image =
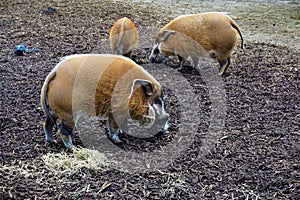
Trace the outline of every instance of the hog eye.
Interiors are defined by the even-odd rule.
[[[159,54],[159,49],[158,48],[154,49],[154,53],[153,51],[154,54]]]
[[[161,106],[163,105],[163,102],[161,98],[159,98],[155,100],[154,104],[157,104]]]

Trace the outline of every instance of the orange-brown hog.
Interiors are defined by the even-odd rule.
[[[59,118],[62,122],[58,131],[66,147],[73,148],[71,134],[75,126],[78,119],[83,116],[94,117],[107,116],[110,130],[109,138],[114,142],[121,142],[118,135],[122,131],[127,132],[127,125],[129,117],[148,127],[154,127],[158,130],[167,131],[168,114],[164,111],[164,103],[162,97],[162,88],[157,80],[141,67],[128,58],[122,56],[106,54],[84,54],[68,56],[57,65],[47,76],[41,91],[41,104],[46,116],[43,126],[47,142],[55,142],[52,131],[53,127]]]
[[[125,17],[124,18],[118,19],[114,24],[111,29],[110,34],[110,42],[112,51],[114,54],[123,55],[129,57],[134,49],[136,48],[138,41],[138,31],[135,25],[129,18]]]
[[[230,63],[230,57],[233,50],[237,43],[238,34],[242,40],[241,45],[243,49],[243,37],[237,24],[228,16],[220,13],[212,12],[206,12],[208,13],[203,13],[180,16],[170,22],[160,30],[157,36],[157,42],[153,48],[148,62],[162,62],[166,57],[170,56],[177,55],[179,59],[181,68],[185,60],[189,58],[193,61],[194,68],[198,66],[200,57],[204,57],[209,56],[216,59],[220,65],[219,74],[221,75],[225,73]]]

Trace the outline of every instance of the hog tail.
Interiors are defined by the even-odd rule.
[[[242,34],[237,24],[232,20],[230,20],[231,26],[235,29],[236,29],[241,39],[241,48],[244,49],[244,42]]]
[[[44,83],[41,91],[40,100],[42,108],[46,114],[46,116],[49,116],[52,121],[55,121],[56,116],[55,115],[55,114],[51,109],[50,105],[49,105],[47,97],[48,87],[49,83],[55,78],[56,74],[56,72],[51,72],[47,77]]]

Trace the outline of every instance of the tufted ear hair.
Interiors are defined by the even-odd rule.
[[[142,86],[143,89],[146,95],[149,96],[153,95],[154,91],[154,89],[152,84],[153,83],[148,80],[139,79],[135,79],[132,84],[131,91],[129,96],[129,100],[136,89],[137,89],[139,85]]]
[[[165,30],[161,33],[160,38],[161,42],[165,42],[169,37],[171,35],[176,33],[176,31],[170,30]]]

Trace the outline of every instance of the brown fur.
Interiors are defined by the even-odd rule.
[[[160,30],[158,34],[158,39],[160,43],[163,34],[165,34],[168,30],[178,32],[173,35],[170,35],[166,42],[162,43],[161,50],[164,55],[171,55],[172,51],[184,58],[188,55],[192,57],[195,56],[204,56],[209,55],[217,60],[221,63],[229,59],[232,52],[237,43],[237,38],[239,34],[242,40],[242,49],[243,47],[243,39],[240,31],[237,24],[228,16],[219,13],[207,12],[209,13],[204,13],[181,16],[173,20]],[[183,56],[179,55],[183,53]]]
[[[119,122],[127,119],[128,111],[132,119],[141,120],[144,115],[148,115],[148,105],[160,97],[162,92],[160,84],[148,73],[144,69],[125,57],[113,55],[84,54],[86,55],[78,55],[67,57],[54,68],[47,77],[44,83],[41,93],[41,105],[47,116],[52,117],[55,122],[58,117],[68,128],[73,129],[78,115],[83,112],[91,116],[109,116],[112,120],[117,119]],[[137,87],[129,98],[131,93],[132,85],[137,78],[151,82],[153,88],[153,92],[150,96],[146,94],[142,87]],[[113,128],[118,128],[118,124],[112,121]]]
[[[112,50],[114,54],[130,56],[131,52],[136,48],[138,40],[138,33],[137,29],[135,25],[129,18],[125,17],[124,18],[118,19],[114,24],[111,29],[110,34],[110,42]]]

